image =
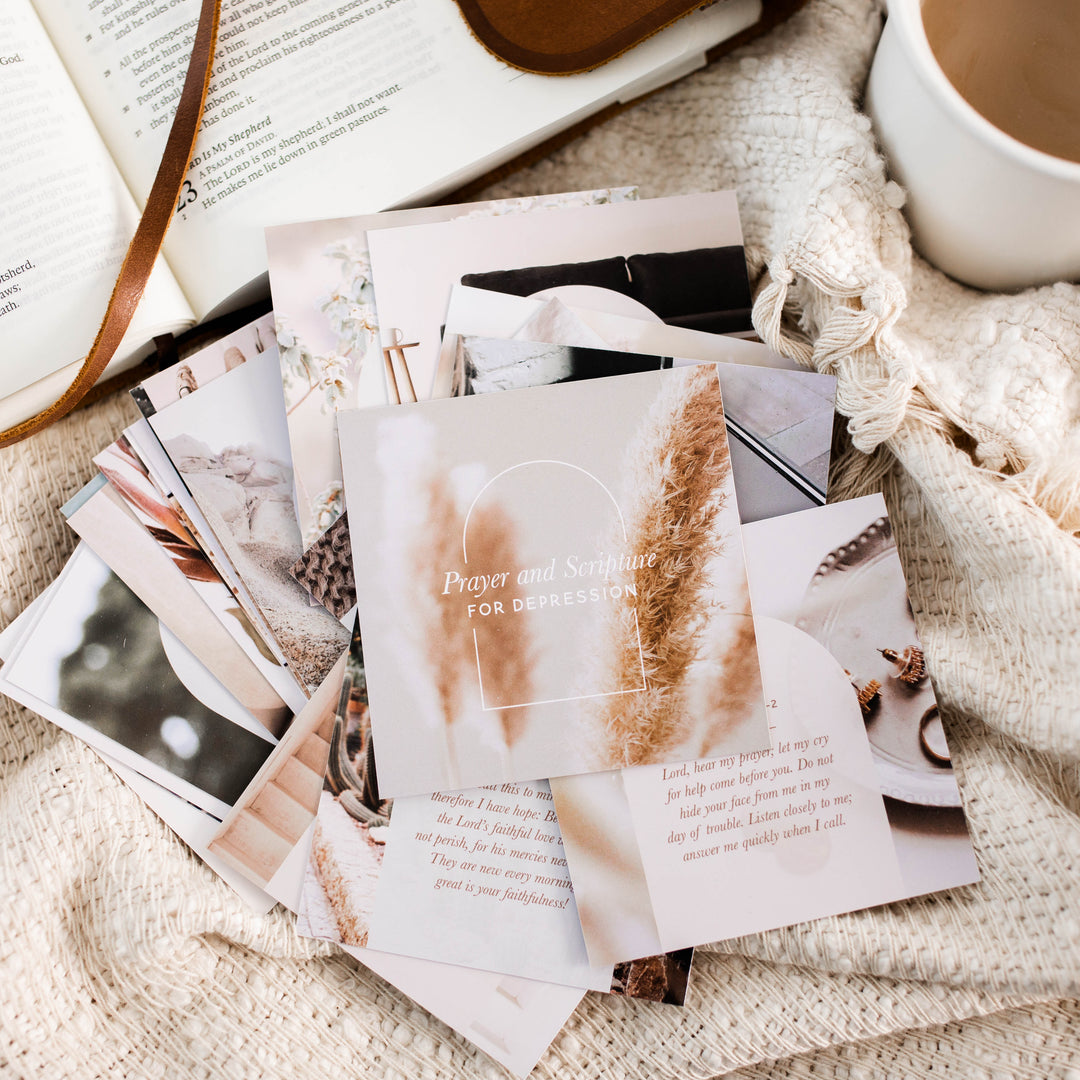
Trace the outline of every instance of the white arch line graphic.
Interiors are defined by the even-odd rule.
[[[490,712],[516,708],[525,708],[533,705],[548,704],[642,692],[648,688],[637,613],[633,612],[642,680],[642,686],[628,689],[498,706],[488,706],[485,699],[477,635],[473,629],[474,649],[481,700],[481,711]],[[462,536],[463,560],[468,565],[466,538],[469,521],[476,504],[487,489],[504,475],[517,469],[536,464],[553,464],[573,469],[586,475],[602,489],[611,501],[617,515],[624,542],[626,541],[626,527],[621,508],[609,488],[590,471],[578,465],[556,459],[531,459],[505,468],[485,483],[473,498],[466,513]]]
[[[503,476],[515,470],[536,464],[549,464],[558,465],[578,471],[592,479],[605,493],[611,501],[617,515],[624,542],[626,541],[626,526],[620,506],[608,487],[587,469],[575,464],[555,459],[534,459],[510,466],[502,470],[483,485],[472,500],[466,513],[463,526],[462,539],[463,559],[466,565],[468,561],[466,537],[470,518],[477,503],[488,488]]]
[[[566,702],[624,695],[643,692],[648,689],[643,652],[640,640],[640,630],[636,609],[633,613],[635,635],[637,639],[639,665],[641,673],[641,685],[620,690],[568,696],[566,697],[499,705],[487,705],[485,697],[482,674],[482,668],[479,651],[477,632],[473,629],[474,647],[482,712],[502,712],[510,709],[525,708],[537,705],[562,703]]]

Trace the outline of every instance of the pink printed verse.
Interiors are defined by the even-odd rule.
[[[571,899],[571,887],[550,791],[527,784],[504,783],[486,786],[469,793],[434,793],[429,800],[439,806],[435,829],[415,833],[415,841],[429,845],[431,864],[438,869],[433,890],[452,890],[506,902],[566,909]]]

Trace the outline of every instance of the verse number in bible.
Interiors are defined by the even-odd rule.
[[[180,193],[176,213],[180,213],[184,208],[196,200],[197,196],[197,192],[189,180],[185,179]]]

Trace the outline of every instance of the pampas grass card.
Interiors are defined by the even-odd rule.
[[[480,970],[679,1005],[684,1002],[693,950],[613,965],[589,965],[548,786],[544,781],[424,795],[391,800],[381,797],[375,770],[363,650],[358,630],[354,630],[351,650],[299,715],[210,845],[213,852],[273,891],[299,870],[297,930],[302,934],[339,942],[365,962],[369,954],[413,957],[453,966],[450,970]],[[303,847],[307,872],[294,855]],[[280,810],[286,805],[292,809],[287,824]]]
[[[357,588],[380,787],[385,797],[424,793],[765,749],[769,743],[717,368],[703,364],[524,390],[344,413],[339,422]]]

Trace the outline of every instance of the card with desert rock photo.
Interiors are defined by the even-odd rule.
[[[381,786],[384,795],[417,794],[762,748],[769,746],[718,376],[714,364],[341,414],[340,423],[354,565],[366,567],[356,586]],[[723,683],[723,707],[708,702],[709,688]]]
[[[287,571],[303,551],[293,501],[291,460],[276,346],[271,347],[151,416],[148,421],[270,628],[295,677],[312,693],[348,644],[348,632],[320,605],[313,605],[308,594]]]
[[[137,538],[129,545],[111,536],[111,554],[107,555],[102,547],[95,548],[120,577],[150,572],[132,564],[143,561],[159,566],[170,565],[184,577],[197,599],[206,605],[227,635],[232,638],[263,677],[294,713],[307,699],[285,665],[275,655],[268,627],[260,633],[254,621],[262,622],[252,604],[243,604],[221,575],[221,567],[233,568],[205,550],[206,536],[193,533],[190,520],[175,497],[163,490],[125,435],[120,437],[92,459],[108,482],[108,488],[156,545],[154,553],[144,548],[144,538]],[[171,605],[148,603],[169,625]],[[79,532],[71,512],[78,507],[73,499],[63,509],[71,525]],[[214,630],[207,636],[195,629],[204,646],[213,650]],[[159,465],[168,462],[151,432],[150,439],[159,452]],[[181,478],[172,470],[178,486]]]

